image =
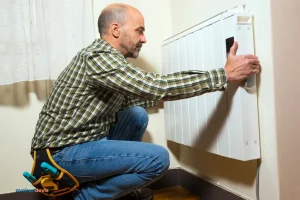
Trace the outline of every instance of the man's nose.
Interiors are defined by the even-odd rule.
[[[143,35],[140,40],[142,43],[146,43],[147,41],[145,35]]]

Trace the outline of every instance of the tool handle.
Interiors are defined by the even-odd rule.
[[[53,177],[55,178],[59,176],[60,172],[54,167],[45,162],[44,161],[41,165],[41,167],[42,169]]]
[[[27,172],[24,172],[23,175],[30,183],[33,183],[37,181],[37,180],[34,176]]]

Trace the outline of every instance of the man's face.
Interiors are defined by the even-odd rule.
[[[120,45],[124,51],[124,56],[127,57],[133,58],[137,58],[142,47],[143,43],[146,43],[146,39],[144,33],[145,29],[143,16],[140,13],[132,11],[134,12],[128,12],[128,17],[126,22],[123,26],[122,29],[122,33],[120,39]]]

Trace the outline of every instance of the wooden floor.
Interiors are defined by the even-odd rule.
[[[201,199],[193,195],[188,191],[182,187],[178,186],[173,187],[159,190],[154,190],[153,192],[154,196],[153,200],[199,200]]]

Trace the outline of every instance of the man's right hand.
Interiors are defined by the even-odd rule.
[[[224,68],[227,76],[227,82],[237,81],[241,81],[245,79],[250,75],[259,73],[260,69],[260,63],[258,57],[254,55],[243,55],[237,56],[236,54],[238,47],[238,46],[237,42],[234,42],[234,43],[230,50],[226,64]]]

